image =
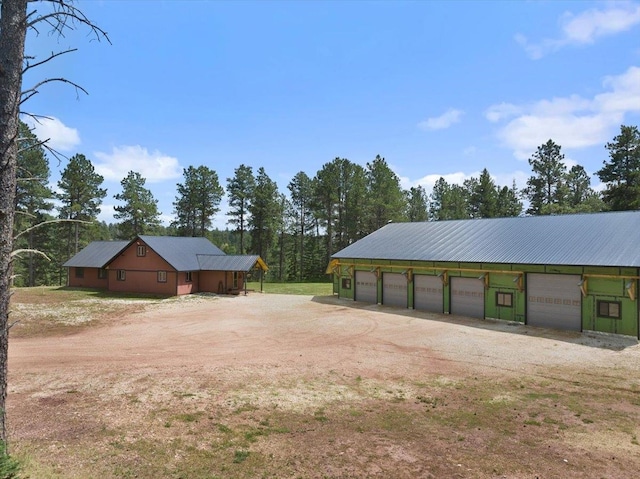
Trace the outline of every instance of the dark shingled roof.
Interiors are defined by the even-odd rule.
[[[228,255],[224,256],[214,255],[197,255],[198,260],[200,267],[199,269],[206,271],[231,271],[246,272],[252,270],[257,263],[263,264],[258,255]]]
[[[63,267],[85,267],[102,268],[122,250],[130,243],[127,241],[94,241],[87,246],[63,264]]]
[[[200,269],[197,257],[197,255],[206,255],[223,256],[226,254],[207,239],[203,237],[185,237],[153,236],[142,235],[138,237],[164,259],[177,271],[196,271]]]
[[[331,256],[337,258],[436,261],[453,262],[531,264],[597,266],[640,267],[640,211],[628,211],[587,214],[443,221],[414,223],[390,223]]]

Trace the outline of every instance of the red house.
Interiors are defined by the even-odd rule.
[[[102,288],[111,291],[168,295],[180,295],[201,292],[211,292],[225,294],[236,294],[246,287],[247,274],[253,270],[265,272],[269,269],[262,259],[256,255],[227,255],[205,238],[156,236],[141,235],[130,241],[97,241],[90,244],[62,265],[68,268],[68,286],[77,287]]]

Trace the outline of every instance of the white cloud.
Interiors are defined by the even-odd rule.
[[[462,185],[464,181],[472,177],[478,177],[481,172],[466,173],[462,172],[457,172],[445,174],[430,174],[418,179],[418,180],[413,181],[411,186],[415,186],[420,185],[430,194],[436,182],[442,177],[448,183]]]
[[[77,129],[68,127],[59,119],[55,117],[47,117],[36,120],[32,118],[25,118],[24,120],[34,131],[39,140],[43,141],[48,140],[47,145],[52,149],[63,152],[70,152],[81,143],[80,137]]]
[[[497,122],[503,119],[511,117],[516,116],[521,113],[521,107],[508,103],[503,103],[491,106],[485,113],[485,117],[491,122]]]
[[[115,180],[119,181],[126,177],[129,171],[134,171],[139,173],[149,183],[160,182],[165,180],[179,178],[182,174],[182,168],[179,163],[177,158],[165,155],[156,150],[150,153],[147,149],[138,145],[128,146],[114,147],[111,153],[96,152],[95,155],[101,162],[94,165],[97,172],[103,176],[106,180]]]
[[[115,223],[114,215],[115,211],[114,209],[115,205],[107,203],[102,203],[100,206],[100,212],[97,217],[97,220],[108,224]]]
[[[524,105],[501,104],[488,107],[485,115],[488,120],[496,123],[512,118],[498,130],[497,135],[503,145],[514,150],[515,157],[527,160],[539,145],[551,139],[565,148],[584,148],[604,143],[611,135],[615,128],[624,122],[624,117],[626,113],[640,112],[640,67],[630,67],[623,75],[607,77],[603,82],[603,87],[608,90],[589,99],[574,95],[563,98],[555,98]]]
[[[434,185],[442,177],[450,185],[457,184],[455,185],[463,186],[465,180],[472,178],[479,178],[481,171],[476,171],[467,173],[459,171],[457,172],[442,174],[430,174],[412,181],[409,177],[400,177],[402,189],[408,190],[412,187],[422,186],[425,190],[427,195],[431,195]],[[525,188],[531,173],[517,170],[512,172],[495,174],[489,172],[496,185],[501,188],[506,186],[510,189],[513,185],[514,181],[518,190]]]
[[[640,5],[628,3],[630,4],[614,4],[615,6],[606,10],[591,9],[576,15],[568,13],[564,15],[562,31],[567,42],[578,44],[582,44],[593,43],[596,38],[611,35],[629,30],[640,23]]]
[[[497,185],[501,187],[507,186],[509,188],[513,187],[513,183],[515,180],[516,187],[520,190],[527,186],[526,185],[527,181],[531,175],[531,172],[526,172],[519,170],[509,173],[503,173],[495,175],[491,174],[491,176]]]
[[[425,130],[434,130],[445,129],[460,121],[461,117],[464,113],[463,111],[455,109],[450,109],[438,117],[433,117],[419,123],[418,128]]]
[[[464,156],[468,156],[471,157],[475,156],[477,152],[477,148],[474,146],[471,146],[464,148],[462,152]]]
[[[521,45],[532,59],[539,59],[568,45],[582,45],[594,43],[598,38],[608,36],[627,31],[640,24],[640,5],[633,3],[616,3],[609,4],[605,9],[590,9],[576,15],[569,12],[565,13],[560,19],[561,32],[559,38],[551,39],[544,39],[537,43],[531,42],[523,35],[519,34],[515,36],[515,40]]]

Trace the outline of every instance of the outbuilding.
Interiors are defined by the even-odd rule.
[[[256,272],[261,275],[269,269],[264,261],[257,255],[227,255],[207,239],[202,237],[176,237],[140,235],[130,241],[94,241],[62,265],[68,269],[68,286],[102,288],[111,291],[168,295],[181,295],[199,292],[211,292],[225,294],[236,294],[245,288],[249,273]]]
[[[637,294],[640,275],[640,211],[587,214],[482,219],[411,223],[390,223],[333,255],[326,272],[334,275],[334,294],[353,300],[428,311],[437,313],[501,319],[535,326],[578,331],[597,331],[639,337],[639,305]]]

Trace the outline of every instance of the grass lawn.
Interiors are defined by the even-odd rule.
[[[325,296],[332,295],[333,291],[333,283],[277,283],[265,282],[263,285],[263,292],[271,294],[291,294],[302,295]],[[260,282],[249,282],[247,287],[256,291],[260,291]]]

